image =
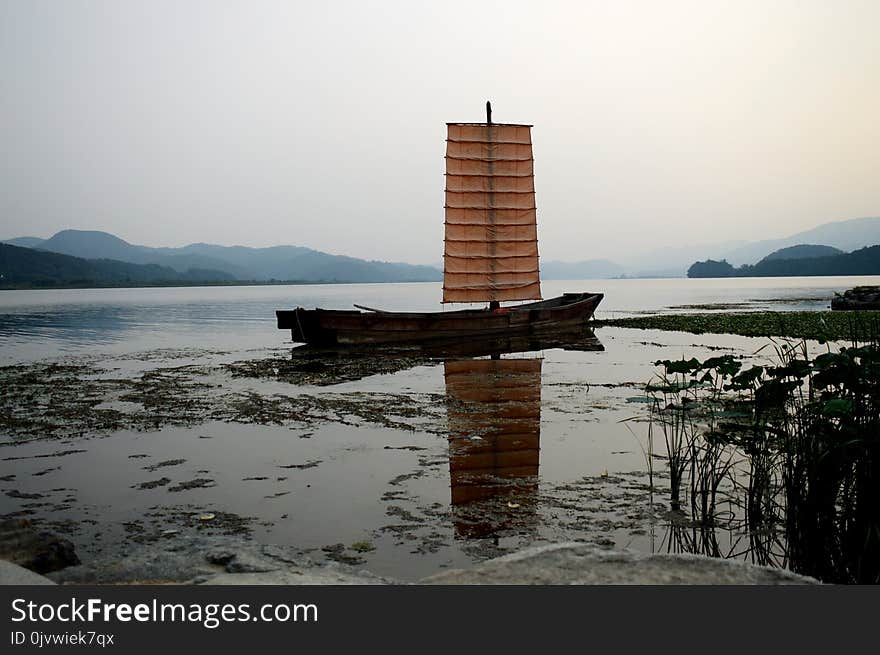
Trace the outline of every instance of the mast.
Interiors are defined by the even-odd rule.
[[[486,102],[486,123],[447,123],[444,277],[443,302],[490,302],[490,308],[498,308],[500,301],[541,299],[537,243],[535,198],[530,125],[492,123],[491,102]]]
[[[488,99],[486,102],[486,108],[487,126],[491,126],[492,122],[491,116],[492,112],[491,103]],[[489,311],[500,309],[500,301],[496,300],[491,300],[489,303]],[[490,168],[491,170],[491,163]]]

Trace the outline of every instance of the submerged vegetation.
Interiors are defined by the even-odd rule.
[[[781,337],[827,341],[843,341],[856,342],[870,340],[872,335],[880,334],[880,311],[846,312],[829,312],[801,311],[797,312],[747,312],[725,313],[675,314],[645,316],[597,321],[592,323],[596,328],[604,326],[686,332],[696,334],[732,334],[750,337]]]
[[[794,571],[834,583],[880,583],[880,507],[875,500],[880,492],[880,346],[875,339],[811,356],[805,342],[778,344],[775,364],[745,368],[731,355],[701,360],[657,361],[664,371],[646,390],[651,402],[649,445],[662,433],[668,456],[670,493],[673,516],[667,548],[672,551],[696,552],[717,557],[749,557],[754,563],[788,567]],[[730,551],[722,550],[717,537],[718,530],[731,532]]]

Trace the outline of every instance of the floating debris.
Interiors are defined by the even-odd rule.
[[[206,488],[216,486],[216,482],[214,480],[205,478],[196,478],[196,479],[180,483],[180,484],[168,488],[168,492],[177,492],[199,488]]]
[[[170,483],[172,480],[166,477],[162,477],[162,478],[155,480],[142,483],[133,488],[148,490],[146,489],[151,489],[166,485]]]
[[[170,460],[167,460],[151,465],[143,467],[143,469],[152,472],[160,468],[175,466],[186,462],[186,459],[174,459]]]
[[[311,460],[303,464],[280,465],[279,468],[288,469],[296,469],[303,470],[319,466],[323,462],[320,460]]]

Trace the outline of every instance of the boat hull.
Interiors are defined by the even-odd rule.
[[[589,320],[604,295],[596,293],[565,294],[549,300],[496,310],[481,309],[444,312],[400,312],[306,309],[280,310],[276,312],[279,329],[290,329],[293,341],[321,345],[366,344],[416,344],[455,339],[554,333],[581,327]]]

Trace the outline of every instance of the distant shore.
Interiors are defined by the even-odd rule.
[[[164,288],[187,287],[246,286],[278,286],[301,285],[344,284],[368,284],[389,283],[393,282],[377,282],[342,280],[269,280],[265,281],[247,280],[203,281],[181,280],[159,280],[150,282],[110,282],[102,283],[90,282],[63,284],[38,284],[0,285],[0,291],[17,290],[82,289],[127,288]]]

